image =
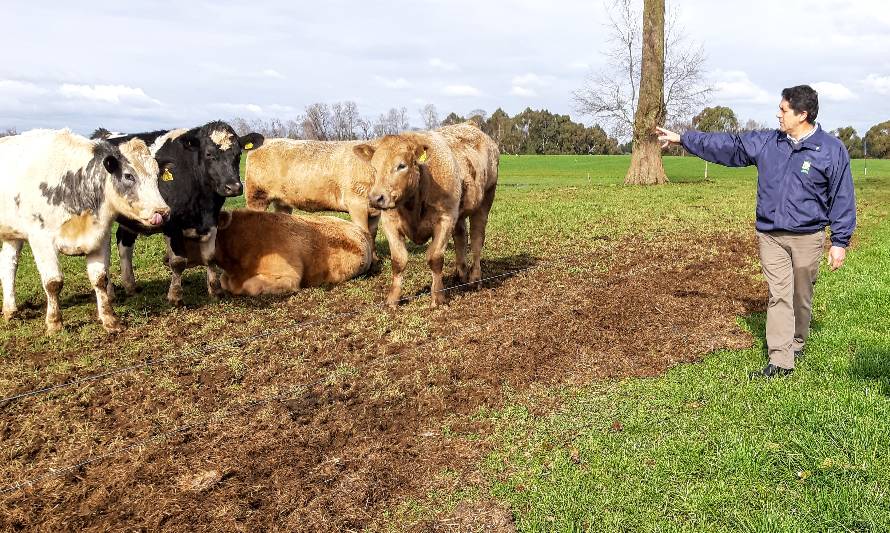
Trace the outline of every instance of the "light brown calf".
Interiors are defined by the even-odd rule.
[[[303,216],[242,210],[220,212],[213,263],[224,271],[220,281],[223,289],[237,295],[277,294],[294,292],[301,288],[339,283],[364,273],[370,268],[373,243],[368,233],[352,222],[329,216]]]
[[[412,132],[388,136],[377,141],[376,145],[360,144],[353,150],[375,169],[375,180],[369,196],[371,206],[382,210],[382,225],[391,249],[393,280],[386,302],[391,306],[397,306],[401,294],[402,274],[407,263],[406,237],[418,245],[432,239],[427,251],[427,261],[432,273],[432,306],[443,304],[445,300],[442,278],[444,254],[449,238],[454,235],[458,277],[473,282],[481,280],[481,252],[489,212],[493,203],[497,180],[499,155],[497,144],[471,123],[464,123],[429,132]],[[469,217],[473,263],[468,275],[465,261],[467,239],[465,221]]]
[[[362,141],[317,141],[282,139],[267,139],[264,145],[250,153],[246,167],[245,186],[247,208],[265,211],[271,204],[276,211],[290,212],[294,208],[306,211],[336,211],[349,213],[352,221],[375,236],[380,214],[378,210],[369,208],[368,196],[373,180],[372,170],[366,162],[355,156],[352,149]]]

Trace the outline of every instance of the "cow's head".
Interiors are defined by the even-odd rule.
[[[360,144],[353,148],[354,154],[371,165],[374,173],[374,182],[368,196],[370,207],[383,210],[395,208],[406,195],[416,189],[420,178],[421,166],[426,160],[429,147],[413,139],[400,135],[388,135],[374,144]]]
[[[186,132],[176,139],[186,149],[195,153],[197,158],[197,173],[211,183],[215,192],[221,196],[230,197],[242,194],[243,188],[240,178],[240,158],[242,150],[250,150],[260,147],[264,141],[264,137],[256,132],[239,137],[230,125],[221,121],[215,121]]]
[[[107,199],[119,214],[148,226],[159,226],[168,218],[171,210],[161,196],[157,184],[159,170],[158,165],[144,142],[138,139],[133,139],[117,147],[105,141],[98,142],[94,146],[93,166],[104,170],[106,183],[105,190]]]

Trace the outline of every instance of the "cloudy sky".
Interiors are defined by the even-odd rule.
[[[440,114],[501,107],[512,115],[529,106],[569,114],[590,124],[572,108],[571,92],[583,86],[586,77],[604,66],[608,43],[604,2],[597,0],[457,0],[272,2],[224,1],[57,2],[36,0],[9,2],[3,9],[2,35],[5,43],[0,70],[0,128],[68,127],[85,134],[100,125],[118,131],[134,131],[192,125],[219,118],[294,118],[313,102],[356,101],[362,114],[372,119],[392,107],[407,107],[413,124],[420,125],[418,109],[429,102],[435,104]],[[828,129],[851,124],[862,134],[873,124],[890,119],[890,13],[885,0],[749,0],[731,3],[708,0],[670,0],[688,36],[702,44],[707,55],[706,76],[714,89],[709,104],[731,106],[742,120],[751,118],[772,125],[781,88],[800,83],[812,83],[820,93],[820,122]]]

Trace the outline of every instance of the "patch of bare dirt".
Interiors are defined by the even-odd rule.
[[[487,282],[482,290],[460,292],[445,308],[430,310],[416,303],[403,309],[348,315],[357,303],[345,294],[314,300],[262,300],[228,308],[204,307],[157,317],[153,326],[166,332],[168,341],[146,356],[162,358],[193,340],[195,329],[210,320],[247,325],[262,312],[256,338],[222,347],[207,347],[206,354],[89,384],[71,392],[0,405],[0,481],[4,486],[112,450],[120,450],[163,432],[165,437],[0,497],[0,529],[104,531],[108,529],[340,531],[380,527],[398,502],[483,481],[477,468],[491,430],[486,420],[471,416],[483,407],[500,407],[505,387],[522,392],[534,387],[586,383],[593,379],[656,375],[678,363],[695,361],[716,348],[750,346],[751,337],[737,326],[735,317],[762,309],[766,289],[751,273],[756,247],[750,236],[718,235],[696,242],[676,236],[658,242],[630,241],[546,260],[525,256],[483,262],[486,277],[535,265],[529,272]],[[421,531],[512,531],[512,516],[493,502],[462,504],[448,516],[414,525]],[[387,312],[393,324],[404,324],[414,312],[430,318],[426,333],[406,338],[378,319]],[[112,354],[139,339],[139,332],[129,331],[103,348]],[[293,326],[316,311],[322,306],[333,320],[315,322],[294,333]],[[380,276],[380,295],[389,281]],[[609,268],[592,270],[594,261]]]

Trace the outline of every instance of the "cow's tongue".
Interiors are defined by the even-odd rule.
[[[158,213],[154,213],[150,219],[150,224],[155,226],[160,225],[162,224],[163,220],[163,219],[162,215]]]

